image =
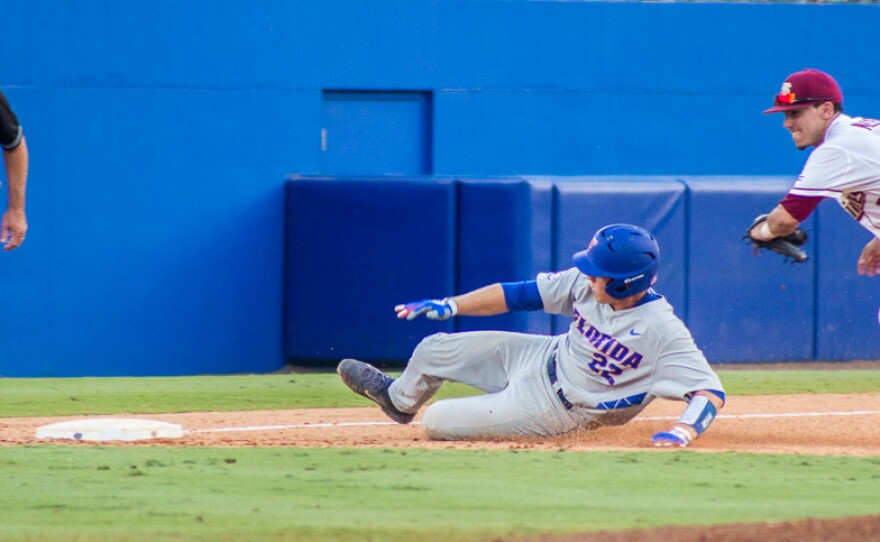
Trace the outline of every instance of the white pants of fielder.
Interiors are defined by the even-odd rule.
[[[415,412],[436,393],[444,381],[460,382],[484,391],[486,395],[442,400],[431,405],[424,413],[422,424],[429,438],[440,440],[452,440],[481,437],[522,435],[527,436],[546,436],[563,434],[596,422],[608,414],[577,406],[567,410],[552,388],[547,369],[556,349],[558,337],[494,331],[447,334],[440,333],[429,336],[419,343],[403,373],[388,389],[392,402],[402,411]]]

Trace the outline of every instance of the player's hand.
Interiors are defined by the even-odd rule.
[[[395,306],[395,310],[398,318],[403,319],[412,320],[423,313],[428,319],[437,320],[446,320],[458,313],[458,307],[449,297],[441,300],[425,299]]]
[[[689,445],[693,438],[684,430],[678,427],[674,427],[667,432],[659,432],[653,435],[651,439],[653,446],[658,447],[685,447]]]
[[[8,251],[15,249],[24,241],[28,227],[24,212],[19,210],[7,209],[0,220],[0,243],[3,243],[3,250]]]
[[[864,248],[857,265],[858,273],[863,276],[872,277],[876,275],[880,275],[880,238],[874,237]]]

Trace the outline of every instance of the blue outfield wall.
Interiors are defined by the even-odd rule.
[[[454,330],[452,320],[438,324],[423,319],[407,322],[398,321],[394,308],[397,304],[424,297],[426,291],[441,296],[455,288],[456,210],[456,185],[451,182],[414,179],[372,180],[343,180],[330,178],[295,179],[288,184],[286,253],[285,334],[286,355],[304,365],[319,364],[347,357],[384,361],[406,359],[420,339],[431,332]]]
[[[496,212],[532,212],[532,223],[511,223],[512,231],[485,230],[479,238],[471,221],[456,226],[471,237],[472,248],[461,246],[462,264],[475,270],[455,279],[459,286],[492,275],[482,261],[503,246],[522,251],[499,274],[514,275],[566,259],[539,241],[565,242],[577,216],[563,212],[561,224],[546,225],[547,199],[567,207],[578,198],[579,177],[777,176],[794,179],[806,156],[794,150],[778,116],[761,116],[786,74],[808,66],[832,72],[844,88],[847,111],[880,118],[880,60],[864,44],[880,25],[880,10],[870,5],[501,1],[473,0],[275,0],[177,1],[33,0],[3,5],[4,48],[0,48],[0,86],[23,123],[32,158],[28,192],[29,239],[20,249],[0,257],[7,318],[0,328],[0,376],[163,375],[273,371],[288,360],[285,326],[285,179],[292,173],[310,176],[334,175],[322,137],[327,93],[377,91],[424,96],[428,174],[450,180],[555,178],[553,189],[520,186]],[[877,294],[876,280],[853,276],[849,246],[819,246],[822,264],[815,269],[818,313],[811,355],[841,360],[861,355],[867,329],[859,303]],[[682,240],[669,241],[668,292],[685,314],[696,307],[681,284],[690,262],[673,260]],[[512,316],[486,323],[536,331],[553,327],[546,319]],[[462,207],[494,199],[491,187],[455,190]],[[822,28],[806,47],[780,30],[779,20],[789,28]],[[853,240],[859,227],[842,222],[834,235]],[[372,164],[352,174],[373,178],[390,172]],[[415,294],[434,294],[432,286],[409,278]],[[716,326],[720,344],[733,344],[733,333]],[[370,323],[368,335],[399,333]],[[528,234],[536,245],[522,248],[512,240]],[[816,222],[839,219],[822,206]],[[714,225],[739,231],[741,216],[733,222]],[[349,329],[362,324],[350,316]]]
[[[406,361],[418,340],[430,333],[487,329],[539,333],[562,333],[569,327],[570,318],[535,312],[437,322],[420,318],[414,322],[396,321],[391,309],[395,303],[460,294],[491,283],[533,278],[537,272],[569,269],[572,255],[586,247],[596,229],[611,223],[634,223],[654,232],[661,246],[661,266],[656,290],[666,296],[712,363],[831,360],[880,357],[876,335],[878,295],[860,295],[857,287],[843,286],[832,296],[818,285],[839,283],[839,276],[858,286],[859,281],[843,269],[854,269],[862,245],[850,244],[839,220],[825,217],[833,214],[851,221],[843,210],[825,207],[803,224],[809,235],[807,263],[794,264],[766,250],[755,254],[742,236],[756,214],[772,209],[788,189],[789,181],[781,178],[692,177],[688,178],[543,178],[526,180],[430,180],[310,178],[296,177],[288,184],[288,290],[285,323],[288,357],[296,363],[328,363],[345,356],[392,364]]]
[[[551,183],[495,179],[489,180],[461,179],[458,183],[456,274],[455,291],[433,292],[423,290],[420,296],[441,297],[455,293],[470,291],[495,282],[511,282],[529,279],[553,266],[554,192]],[[501,330],[547,334],[551,333],[551,323],[549,315],[531,312],[523,312],[487,317],[459,317],[456,322],[456,331]]]
[[[742,236],[756,215],[772,210],[789,188],[790,181],[776,178],[748,179],[705,179],[691,178],[686,180],[689,197],[687,262],[688,291],[687,316],[692,332],[709,359],[716,361],[789,361],[814,359],[814,321],[816,317],[814,292],[817,244],[814,239],[806,246],[812,258],[802,264],[786,263],[783,257],[766,251],[753,252]],[[802,227],[813,230],[812,216]],[[880,356],[880,345],[875,345],[876,354]],[[868,343],[869,334],[865,334],[864,341]]]
[[[816,257],[815,292],[816,315],[814,340],[815,358],[831,360],[871,359],[880,358],[880,336],[877,326],[880,320],[880,312],[875,313],[875,308],[880,307],[880,288],[876,277],[871,278],[857,275],[856,261],[864,246],[871,238],[870,234],[861,227],[855,228],[851,217],[840,209],[838,204],[830,201],[824,201],[815,212],[814,233]]]

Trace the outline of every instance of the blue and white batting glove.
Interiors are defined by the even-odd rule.
[[[425,299],[419,301],[397,305],[395,309],[398,318],[404,318],[411,320],[424,313],[428,319],[437,320],[446,320],[458,313],[458,308],[456,303],[449,298],[445,298],[441,300]]]
[[[685,431],[677,427],[674,427],[667,432],[659,432],[653,435],[651,439],[652,444],[656,447],[686,447],[691,443],[692,439],[690,435]]]

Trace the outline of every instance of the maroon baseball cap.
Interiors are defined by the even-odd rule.
[[[764,111],[764,114],[802,109],[814,104],[829,101],[842,104],[843,100],[842,92],[838,84],[830,75],[815,69],[805,69],[787,76],[780,91],[775,98],[773,107]]]

